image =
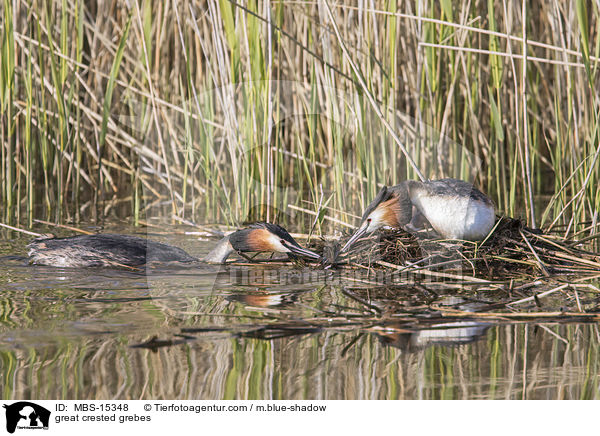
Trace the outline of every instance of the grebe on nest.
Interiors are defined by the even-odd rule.
[[[402,228],[421,217],[425,218],[441,238],[477,241],[483,240],[494,226],[495,220],[495,210],[492,200],[468,182],[451,178],[423,182],[408,180],[392,187],[383,187],[372,202],[367,207],[362,217],[359,227],[342,249],[342,253],[347,251],[361,236],[372,232],[384,226]]]
[[[177,247],[133,236],[114,234],[97,234],[93,235],[79,235],[65,238],[43,237],[34,240],[28,245],[30,264],[63,267],[135,267],[147,264],[176,263],[190,263],[200,261]],[[232,252],[282,252],[317,259],[321,258],[318,254],[303,248],[292,238],[287,231],[278,225],[266,223],[257,223],[246,229],[239,230],[222,239],[213,250],[202,260],[212,263],[224,263]]]
[[[311,251],[300,246],[286,230],[279,225],[268,223],[256,223],[245,229],[239,230],[223,238],[211,252],[205,256],[203,260],[210,263],[225,263],[226,259],[234,252],[276,252],[287,253],[291,258],[295,255],[306,257],[319,260],[321,256]]]

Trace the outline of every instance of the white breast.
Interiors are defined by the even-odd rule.
[[[477,240],[483,240],[494,226],[495,220],[495,212],[493,206],[469,197],[431,196],[424,194],[418,194],[410,199],[441,237],[450,239]]]

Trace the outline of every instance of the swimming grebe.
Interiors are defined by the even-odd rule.
[[[95,234],[93,235],[80,235],[63,238],[48,237],[35,239],[28,245],[30,264],[63,267],[97,267],[140,266],[148,263],[187,262],[199,261],[181,249],[170,245],[147,240],[139,237],[116,234]]]
[[[450,178],[423,182],[411,180],[405,181],[393,187],[383,187],[372,202],[367,207],[363,215],[358,229],[340,251],[345,252],[362,236],[385,226],[400,228],[405,226],[422,215],[442,238],[478,241],[483,240],[494,226],[495,220],[495,210],[492,200],[466,181]]]
[[[285,229],[278,225],[269,223],[257,223],[250,226],[246,229],[239,230],[223,238],[211,252],[203,258],[204,262],[217,263],[225,263],[226,259],[234,252],[281,252],[290,255],[297,255],[315,259],[321,259],[321,256],[311,251],[300,246]]]
[[[79,235],[65,238],[43,237],[34,240],[28,245],[30,264],[63,267],[102,267],[139,266],[149,263],[167,263],[178,262],[187,263],[200,261],[181,249],[170,245],[147,240],[143,238],[117,234],[97,234],[93,235]],[[275,224],[265,223],[257,223],[245,229],[239,230],[222,239],[217,245],[203,260],[212,263],[224,263],[232,252],[284,252],[290,255],[298,255],[321,260],[319,255],[300,246],[285,229]]]

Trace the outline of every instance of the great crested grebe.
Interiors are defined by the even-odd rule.
[[[279,225],[268,223],[256,223],[245,229],[239,230],[227,236],[220,241],[214,249],[203,258],[204,262],[215,263],[225,263],[226,259],[234,252],[279,252],[286,253],[290,256],[297,255],[315,259],[321,259],[321,256],[311,251],[300,246],[286,230]]]
[[[186,263],[199,262],[200,260],[190,255],[180,248],[134,236],[115,234],[96,234],[92,235],[80,235],[63,238],[46,237],[34,239],[28,246],[30,264],[60,267],[135,267],[147,264]],[[285,229],[275,224],[259,223],[235,232],[221,240],[213,250],[203,260],[207,262],[223,263],[232,252],[279,252],[319,259],[319,255],[298,245]]]
[[[495,220],[495,209],[492,200],[466,181],[450,178],[423,182],[411,180],[405,181],[393,187],[383,187],[372,202],[367,207],[362,217],[359,227],[342,249],[342,253],[346,251],[362,236],[385,226],[400,228],[404,227],[421,214],[442,238],[478,241],[483,240],[494,226]]]

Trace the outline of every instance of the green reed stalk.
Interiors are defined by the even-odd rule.
[[[6,4],[4,8],[4,29],[2,41],[1,57],[2,63],[0,76],[1,104],[0,112],[6,120],[6,123],[2,123],[3,130],[1,135],[6,139],[2,151],[2,179],[4,187],[2,191],[6,208],[4,212],[5,220],[10,223],[14,217],[11,213],[15,201],[13,189],[14,183],[14,159],[13,157],[15,144],[14,119],[14,96],[13,91],[16,86],[15,79],[15,42],[13,36],[13,12],[10,4]]]

